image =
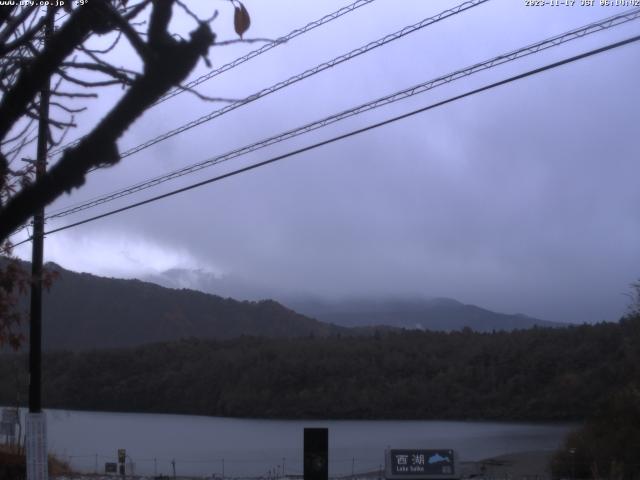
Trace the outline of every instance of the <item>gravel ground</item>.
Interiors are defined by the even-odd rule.
[[[463,465],[461,470],[464,476],[469,477],[491,479],[530,480],[542,480],[551,478],[549,467],[549,462],[554,452],[548,451],[534,451],[532,452],[521,452],[503,455],[478,462],[470,462]]]

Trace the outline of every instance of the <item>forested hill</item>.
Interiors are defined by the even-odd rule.
[[[452,333],[409,331],[374,335],[369,337],[241,338],[225,341],[192,340],[146,346],[134,349],[75,353],[52,353],[44,356],[44,402],[47,407],[79,409],[183,413],[248,417],[293,418],[389,418],[563,420],[586,418],[608,395],[629,384],[640,384],[640,315],[617,323],[575,326],[564,329],[540,328],[510,332],[474,333],[469,329]],[[16,369],[17,356],[0,357],[0,379],[26,379],[26,373]],[[12,401],[17,397],[12,380],[0,383],[0,404]],[[21,398],[26,398],[26,385],[21,386]]]
[[[319,305],[307,302],[294,305],[294,310],[273,300],[251,301],[239,301],[193,290],[169,288],[142,281],[100,277],[90,274],[73,272],[51,263],[46,265],[47,270],[57,273],[50,290],[43,295],[43,345],[45,350],[108,348],[129,347],[184,338],[215,339],[228,339],[246,335],[272,337],[290,337],[340,335],[369,335],[376,331],[396,330],[401,328],[456,331],[467,326],[477,331],[508,330],[519,328],[529,328],[534,325],[557,325],[521,315],[504,315],[448,299],[406,302],[374,300]],[[293,311],[305,307],[304,315]],[[26,311],[28,295],[22,300]],[[27,322],[23,322],[23,328],[26,335]],[[24,263],[24,268],[28,271],[31,265]]]
[[[369,325],[387,325],[400,328],[445,331],[459,330],[465,327],[469,327],[478,332],[490,332],[494,330],[509,330],[529,328],[535,326],[558,327],[566,327],[568,324],[547,321],[520,314],[505,314],[492,311],[473,305],[464,304],[453,299],[445,298],[435,298],[431,299],[403,299],[389,300],[375,299],[328,302],[299,299],[286,302],[286,304],[302,314],[327,322],[348,327],[355,327]]]
[[[466,304],[451,298],[429,297],[427,291],[422,294],[384,295],[369,294],[360,296],[339,298],[324,298],[316,295],[280,291],[274,286],[266,286],[253,283],[249,280],[230,275],[221,278],[203,270],[171,269],[160,274],[148,276],[148,280],[170,288],[179,288],[185,285],[190,285],[201,291],[239,298],[273,298],[299,313],[321,321],[347,327],[360,327],[384,325],[399,328],[446,331],[459,330],[467,326],[476,331],[511,330],[543,326],[566,327],[567,323],[553,322],[520,314],[511,314],[492,311],[473,304]]]
[[[54,264],[47,264],[47,269],[59,272],[50,290],[43,295],[43,343],[45,350],[62,349],[82,349],[124,347],[191,337],[207,339],[227,339],[245,335],[272,337],[320,336],[348,332],[346,328],[331,325],[301,315],[274,301],[243,302],[191,290],[169,289],[137,280],[127,280],[101,277],[85,273],[78,273],[66,270]]]

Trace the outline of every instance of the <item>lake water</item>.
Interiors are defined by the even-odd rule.
[[[330,476],[371,471],[384,464],[385,448],[452,448],[458,451],[461,460],[475,460],[517,451],[554,450],[574,425],[482,422],[426,421],[321,421],[236,419],[181,415],[113,413],[47,410],[49,451],[69,460],[72,466],[86,472],[103,471],[105,462],[115,462],[118,448],[125,448],[130,462],[135,463],[135,473],[172,475],[172,459],[178,475],[220,475],[224,472],[225,476],[267,476],[269,472],[280,473],[294,474],[302,474],[303,427],[329,427]]]

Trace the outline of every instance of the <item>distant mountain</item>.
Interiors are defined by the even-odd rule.
[[[48,350],[59,349],[69,349],[73,350],[135,346],[147,343],[177,340],[183,338],[216,339],[228,339],[247,335],[269,337],[323,336],[349,333],[348,329],[324,323],[301,315],[272,300],[254,301],[240,301],[186,289],[169,289],[147,282],[101,277],[85,273],[76,273],[50,263],[46,267],[59,273],[52,287],[43,297],[43,348]]]
[[[148,282],[101,277],[85,273],[72,272],[54,264],[48,264],[49,269],[58,272],[58,277],[43,298],[43,349],[48,350],[68,349],[78,350],[138,346],[143,344],[189,338],[224,340],[246,335],[268,337],[295,337],[341,335],[368,336],[380,332],[408,329],[451,331],[469,327],[476,331],[527,329],[533,326],[559,326],[563,325],[525,316],[497,313],[472,305],[466,305],[452,299],[440,298],[428,300],[358,300],[330,302],[325,300],[302,300],[300,296],[285,300],[286,306],[273,300],[242,301],[184,288],[167,288]],[[179,286],[207,280],[209,288],[226,285],[228,294],[239,288],[249,293],[248,283],[241,281],[228,282],[206,272],[174,270],[163,274],[163,283]],[[253,294],[257,296],[262,288],[253,287]],[[25,311],[28,300],[24,297]]]
[[[171,269],[146,279],[172,288],[187,287],[220,295],[243,299],[274,298],[283,304],[304,315],[326,322],[347,327],[367,327],[384,325],[395,328],[399,328],[444,331],[453,331],[467,327],[479,332],[489,332],[495,330],[509,330],[530,328],[534,326],[562,327],[566,324],[538,319],[524,315],[499,313],[473,305],[467,305],[451,298],[413,299],[390,299],[368,298],[334,301],[314,297],[300,293],[285,293],[268,286],[257,284],[249,280],[231,275],[218,276],[203,270]],[[361,333],[367,330],[357,330]]]
[[[435,299],[393,300],[358,300],[331,302],[316,300],[291,300],[285,303],[294,310],[322,321],[349,327],[384,325],[401,328],[426,330],[447,331],[459,330],[466,327],[478,332],[487,332],[502,330],[526,329],[534,326],[557,327],[568,325],[538,319],[519,314],[507,314],[494,312],[474,305],[468,305],[449,298],[433,298]]]

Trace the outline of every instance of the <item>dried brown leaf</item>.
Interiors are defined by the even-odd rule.
[[[242,3],[238,1],[238,5],[233,8],[235,8],[234,17],[234,25],[236,33],[242,38],[244,33],[249,29],[251,21],[250,17],[248,12]]]

